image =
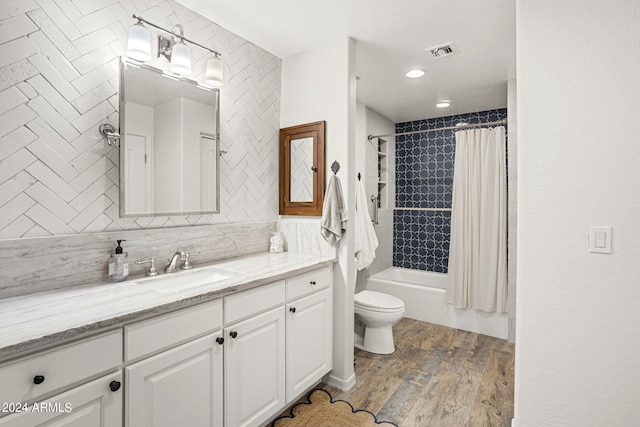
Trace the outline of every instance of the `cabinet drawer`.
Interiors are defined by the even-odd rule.
[[[329,266],[295,276],[286,280],[286,289],[287,301],[324,289],[329,287],[332,280],[331,270]]]
[[[3,366],[0,370],[1,383],[5,385],[0,387],[0,402],[26,402],[33,401],[47,394],[70,386],[86,379],[119,367],[122,362],[122,331],[118,330],[113,332],[46,352]]]
[[[130,325],[125,326],[125,361],[129,362],[142,357],[177,345],[222,327],[222,300],[216,300],[211,302],[200,304],[194,307],[184,309]]]
[[[229,324],[269,309],[278,305],[284,304],[285,300],[285,281],[281,280],[273,283],[257,287],[253,289],[241,292],[224,298],[225,320],[225,324]]]
[[[29,405],[28,411],[13,413],[0,419],[0,427],[49,426],[87,426],[122,427],[122,418],[123,392],[121,387],[112,392],[111,384],[115,382],[122,384],[122,373],[118,371],[111,374],[74,388],[43,401],[36,401],[37,407]]]

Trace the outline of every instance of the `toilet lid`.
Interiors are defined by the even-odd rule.
[[[367,290],[364,290],[355,295],[354,300],[356,305],[374,309],[404,309],[404,303],[401,299],[391,295],[379,292]]]

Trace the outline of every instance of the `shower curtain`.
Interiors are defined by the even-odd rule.
[[[476,129],[457,131],[455,152],[450,244],[446,301],[460,308],[472,308],[490,312],[504,313],[506,309],[507,293],[507,223],[506,200],[507,196],[506,177],[505,128],[501,126],[491,129]]]

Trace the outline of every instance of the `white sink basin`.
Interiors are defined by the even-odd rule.
[[[153,290],[163,293],[169,293],[178,292],[197,287],[211,285],[219,283],[238,275],[238,273],[234,271],[217,268],[205,268],[189,271],[179,271],[175,273],[170,273],[159,276],[141,279],[133,283],[146,286]]]

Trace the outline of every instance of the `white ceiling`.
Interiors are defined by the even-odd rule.
[[[184,5],[275,55],[282,58],[349,36],[357,40],[357,100],[395,122],[436,117],[506,107],[506,81],[515,77],[515,0],[176,0]],[[437,60],[430,58],[424,48],[454,41],[458,54]],[[414,67],[426,69],[425,77],[411,80],[405,77],[405,72]],[[435,102],[446,98],[453,103],[446,109],[435,108]]]

